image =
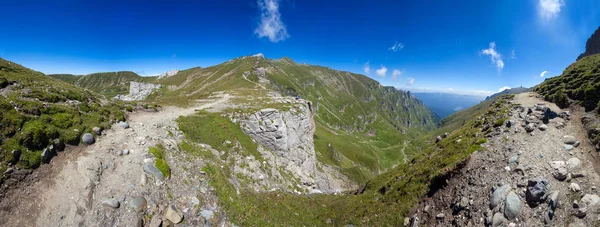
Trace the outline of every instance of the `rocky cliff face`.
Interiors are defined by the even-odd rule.
[[[586,48],[585,52],[578,56],[577,59],[578,60],[584,57],[600,53],[600,27],[599,27],[586,42]]]
[[[282,168],[284,171],[292,174],[292,178],[299,180],[298,185],[293,185],[306,190],[312,193],[341,191],[344,187],[346,180],[336,180],[342,178],[335,170],[317,162],[314,146],[314,142],[313,137],[316,129],[311,108],[311,103],[303,100],[297,100],[294,108],[287,110],[279,110],[271,108],[263,109],[255,113],[240,121],[243,131],[254,139],[260,145],[259,150],[263,156],[275,170]],[[284,180],[290,182],[290,178]]]
[[[128,95],[119,95],[115,96],[115,99],[118,99],[126,101],[143,100],[149,95],[156,89],[160,89],[161,85],[149,83],[143,83],[133,82],[133,80],[130,84],[130,90]]]

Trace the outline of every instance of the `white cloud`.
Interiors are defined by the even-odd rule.
[[[502,59],[502,55],[496,51],[496,46],[495,42],[491,42],[488,49],[481,50],[481,54],[485,55],[489,55],[493,64],[496,64],[497,69],[500,71],[503,69],[504,65],[504,63]]]
[[[289,37],[285,24],[281,21],[281,15],[279,11],[279,0],[258,0],[258,5],[261,12],[260,19],[258,26],[254,32],[260,38],[268,37],[269,41],[276,43],[284,40]]]
[[[547,75],[548,71],[543,71],[540,75],[540,77],[544,77],[545,75],[546,73]]]
[[[501,92],[508,89],[512,89],[510,87],[506,86],[503,87],[498,90],[498,92]]]
[[[395,69],[393,69],[392,74],[392,79],[396,79],[400,76],[402,75],[402,71]]]
[[[367,62],[364,64],[363,71],[366,72],[364,73],[368,75],[369,74],[371,70],[369,62]]]
[[[411,86],[415,83],[415,79],[413,78],[407,78],[407,86]]]
[[[383,65],[380,66],[382,67],[376,70],[376,74],[381,77],[385,77],[388,69]]]
[[[512,50],[511,55],[511,59],[517,59],[516,55],[515,50]]]
[[[387,50],[389,50],[394,52],[398,52],[397,51],[402,49],[404,46],[403,44],[396,41],[394,45]]]
[[[476,96],[484,98],[491,95],[495,93],[496,92],[481,90],[461,90],[452,88],[442,89],[434,89],[427,87],[412,87],[410,88],[406,87],[404,88],[398,87],[398,89],[402,89],[409,90],[412,92],[423,93],[444,93],[462,95]]]
[[[462,110],[464,108],[462,106],[458,106],[456,107],[452,110],[457,111]]]
[[[561,10],[561,8],[565,6],[564,0],[538,0],[538,13],[542,20],[547,21],[548,21],[557,17]]]

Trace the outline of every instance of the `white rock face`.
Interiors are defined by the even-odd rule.
[[[337,192],[347,187],[344,182],[334,170],[317,162],[314,146],[313,136],[316,128],[308,102],[303,101],[299,101],[298,105],[288,111],[284,111],[270,108],[261,110],[249,116],[245,119],[240,120],[241,126],[244,132],[252,137],[260,145],[266,149],[259,149],[259,150],[268,163],[276,167],[283,168],[291,173],[300,180],[301,186],[314,193],[325,192]],[[317,165],[320,165],[323,171],[317,170]]]
[[[253,57],[257,57],[264,58],[264,55],[262,53],[258,53],[258,54],[253,55]]]
[[[144,83],[132,82],[134,81],[130,82],[130,90],[128,95],[119,95],[115,96],[115,99],[118,99],[126,101],[144,100],[147,96],[151,94],[155,89],[158,89],[162,86],[158,84]]]
[[[159,79],[166,78],[173,76],[177,74],[179,70],[177,70],[173,69],[175,70],[170,70],[166,72],[159,75],[158,76]]]

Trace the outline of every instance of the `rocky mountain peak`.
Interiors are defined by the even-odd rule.
[[[179,72],[179,70],[173,69],[174,70],[170,70],[159,75],[158,76],[159,79],[163,78],[167,78],[175,75]]]
[[[597,30],[593,33],[586,43],[586,48],[585,52],[578,56],[576,60],[579,60],[584,57],[600,53],[600,25]]]

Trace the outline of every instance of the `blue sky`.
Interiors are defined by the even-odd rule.
[[[64,73],[83,74],[105,71],[130,70],[145,75],[155,75],[168,70],[214,65],[241,56],[262,53],[268,58],[290,57],[296,61],[364,74],[384,84],[415,91],[443,91],[456,93],[485,94],[496,92],[503,87],[532,86],[540,82],[546,77],[558,75],[584,50],[586,40],[600,24],[600,0],[509,0],[487,1],[476,0],[454,1],[305,1],[289,0],[205,1],[196,0],[148,1],[73,0],[53,1],[8,1],[0,0],[3,10],[0,16],[0,56],[45,73]]]

